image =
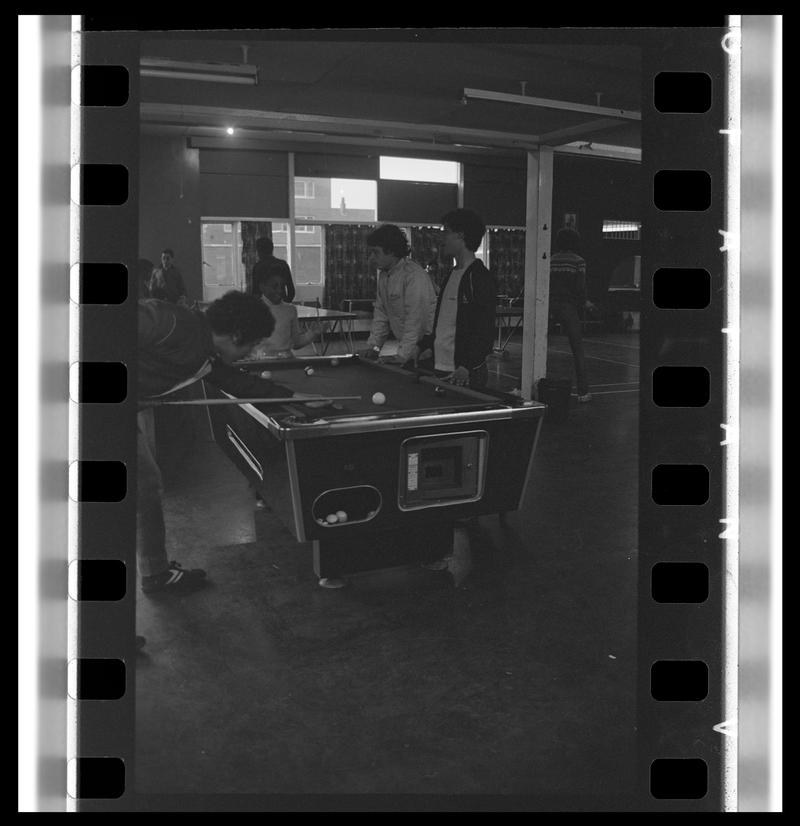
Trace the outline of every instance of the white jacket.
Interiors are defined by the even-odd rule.
[[[402,258],[387,272],[379,271],[373,321],[367,346],[381,347],[391,332],[399,342],[397,357],[407,361],[415,356],[418,341],[432,331],[437,298],[433,283],[428,273],[419,265],[408,258]]]

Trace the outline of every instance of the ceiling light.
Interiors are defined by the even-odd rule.
[[[258,81],[258,71],[256,65],[206,62],[178,61],[156,58],[142,57],[140,61],[140,74],[144,77],[155,77],[250,85],[256,85]]]
[[[226,129],[226,133],[229,135],[233,135],[235,131],[233,127],[227,127]]]

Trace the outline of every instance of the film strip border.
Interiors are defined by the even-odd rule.
[[[727,379],[725,326],[730,228],[726,226],[727,146],[724,134],[728,113],[728,53],[731,37],[723,30],[667,31],[657,49],[643,51],[643,180],[650,185],[643,216],[640,432],[639,705],[639,784],[668,811],[718,811],[731,805],[735,782],[723,709],[728,701],[724,651],[725,547],[721,522],[725,509],[724,421]]]
[[[73,115],[72,206],[78,247],[71,260],[71,297],[73,305],[73,352],[77,346],[80,363],[72,359],[70,374],[73,446],[77,432],[77,461],[71,464],[70,482],[78,553],[70,565],[70,594],[78,656],[69,663],[70,702],[74,704],[75,741],[68,765],[68,791],[79,811],[132,811],[133,789],[135,670],[136,645],[135,622],[136,566],[135,560],[136,394],[128,389],[136,386],[136,264],[138,256],[138,155],[139,127],[138,84],[139,36],[134,33],[74,33],[72,84]]]
[[[725,150],[720,131],[725,125],[726,64],[722,30],[643,30],[627,41],[643,46],[643,174],[649,196],[643,208],[642,365],[640,469],[639,738],[638,787],[624,808],[682,811],[718,811],[722,806],[724,741],[723,604],[724,547],[719,525],[724,509],[724,457],[719,425],[724,422],[726,257],[724,249]],[[81,811],[132,811],[138,807],[133,788],[135,731],[135,510],[129,482],[135,478],[136,398],[125,389],[135,385],[137,213],[139,32],[85,32],[80,36],[81,150],[76,159],[74,192],[79,191],[80,258],[72,269],[73,298],[77,306],[81,367],[73,397],[78,405],[78,458],[72,476],[77,512],[79,558],[71,568],[77,607],[77,659],[71,671],[78,723],[72,786]],[[101,87],[120,89],[127,84],[128,93],[110,99],[94,92]],[[685,112],[686,97],[708,101],[708,107]]]

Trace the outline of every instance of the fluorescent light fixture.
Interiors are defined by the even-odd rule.
[[[246,85],[256,85],[258,81],[258,73],[256,65],[206,62],[178,61],[156,58],[142,57],[140,61],[140,75],[144,77],[157,77],[173,79],[193,80]]]

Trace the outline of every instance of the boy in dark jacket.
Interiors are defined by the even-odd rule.
[[[188,593],[205,584],[206,571],[185,569],[178,563],[169,561],[166,553],[161,474],[155,456],[154,408],[146,406],[148,400],[167,396],[181,388],[203,379],[240,398],[290,397],[293,391],[230,366],[234,361],[244,358],[257,341],[271,334],[274,324],[270,310],[257,298],[233,290],[211,304],[205,313],[155,299],[140,300],[138,307],[138,397],[141,405],[137,418],[137,558],[142,588],[145,593]]]
[[[495,332],[496,284],[488,269],[475,255],[485,232],[484,222],[474,211],[458,208],[444,216],[440,221],[444,226],[444,251],[456,259],[456,266],[444,281],[439,292],[433,325],[433,332],[420,341],[420,359],[424,360],[426,350],[432,350],[434,367],[437,375],[456,385],[479,389],[485,388],[488,380],[487,356],[492,352]]]

